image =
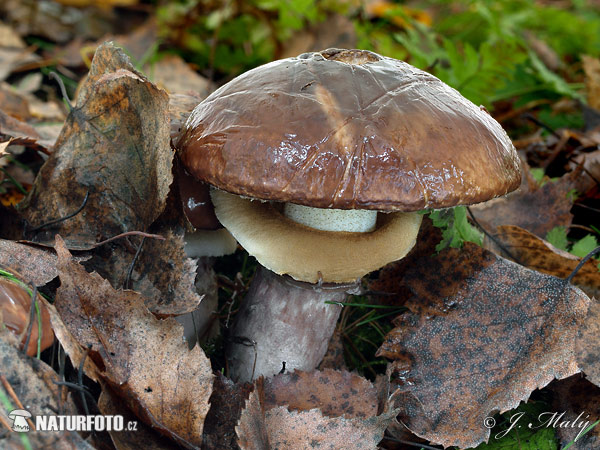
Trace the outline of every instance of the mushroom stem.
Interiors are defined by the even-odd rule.
[[[312,228],[325,231],[367,232],[373,231],[376,227],[377,215],[377,210],[368,210],[352,209],[346,210],[326,208],[316,208],[290,203],[286,203],[284,207],[284,215],[294,221]]]
[[[293,281],[286,277],[280,276],[260,266],[257,271],[230,333],[227,354],[230,378],[240,382],[250,381],[262,375],[269,376],[280,372],[285,362],[285,368],[288,372],[296,369],[308,371],[315,369],[325,354],[342,308],[340,305],[330,304],[325,302],[344,302],[347,286],[330,289]]]

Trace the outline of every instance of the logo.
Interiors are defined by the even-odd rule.
[[[12,426],[12,430],[16,432],[30,432],[30,426],[27,419],[32,417],[31,413],[26,410],[18,409],[10,412],[8,416],[13,422]]]

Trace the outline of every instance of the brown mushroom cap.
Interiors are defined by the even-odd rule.
[[[189,172],[200,179],[227,191],[249,197],[293,203],[323,208],[413,211],[428,208],[441,208],[484,201],[516,189],[520,182],[520,165],[515,149],[503,129],[491,116],[435,77],[403,62],[361,50],[330,49],[273,62],[247,72],[220,88],[197,106],[190,116],[178,145],[182,160]]]

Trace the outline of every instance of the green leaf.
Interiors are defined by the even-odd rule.
[[[483,239],[483,234],[469,223],[467,216],[466,206],[459,206],[454,208],[439,210],[433,210],[428,214],[434,225],[442,230],[442,241],[436,247],[436,251],[440,251],[448,247],[458,248],[463,246],[464,242],[467,241],[482,245]]]
[[[551,229],[546,235],[545,239],[549,242],[555,247],[562,250],[567,251],[569,243],[567,236],[567,232],[566,227],[562,226],[558,226]]]
[[[592,235],[588,235],[574,243],[574,244],[570,252],[575,255],[582,258],[599,246],[596,238]]]

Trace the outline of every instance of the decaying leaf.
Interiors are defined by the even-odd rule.
[[[273,448],[311,449],[316,447],[331,449],[346,448],[350,441],[353,449],[376,449],[383,436],[384,431],[398,411],[386,409],[379,412],[377,391],[369,381],[355,374],[330,370],[309,372],[296,371],[292,373],[276,375],[269,378],[260,378],[255,384],[255,390],[250,396],[236,429],[238,436],[238,444],[242,450]]]
[[[213,450],[232,450],[238,448],[235,427],[240,417],[243,408],[250,394],[253,390],[253,384],[249,383],[238,384],[227,378],[220,373],[215,373],[215,377],[212,394],[210,398],[210,404],[211,406],[205,421],[203,440],[203,448]]]
[[[584,434],[584,430],[600,419],[600,388],[591,384],[579,375],[575,375],[564,380],[556,381],[550,386],[554,394],[553,411],[543,417],[543,423],[552,419],[552,426],[556,429],[561,445],[561,449],[573,441],[570,450],[592,450],[600,447],[600,424],[596,425],[593,429]]]
[[[410,311],[396,318],[397,327],[388,334],[377,355],[393,359],[392,365],[401,394],[396,404],[401,408],[400,420],[416,435],[445,446],[473,447],[489,438],[489,431],[484,425],[485,417],[514,408],[534,390],[543,387],[555,378],[565,378],[579,371],[575,350],[577,331],[585,319],[590,300],[583,292],[560,279],[529,270],[495,255],[473,244],[466,243],[463,249],[447,249],[437,255],[418,258],[400,279],[414,295],[406,304]]]
[[[22,281],[34,284],[39,287],[45,285],[58,275],[57,262],[57,258],[55,254],[47,250],[30,246],[12,241],[8,240],[0,239],[0,267],[8,270],[19,275]],[[78,257],[77,261],[87,260],[90,257]]]
[[[139,293],[131,291],[115,291],[108,282],[96,274],[88,274],[82,266],[73,261],[61,238],[57,235],[56,248],[59,260],[59,274],[61,285],[57,292],[55,305],[68,330],[84,349],[90,347],[89,356],[102,372],[101,376],[119,396],[124,398],[129,408],[142,420],[163,434],[188,447],[200,446],[201,442],[203,425],[209,407],[208,402],[212,389],[213,378],[209,361],[198,346],[190,352],[182,337],[182,327],[173,319],[158,320],[145,307],[143,298]]]
[[[149,82],[133,68],[123,52],[109,42],[98,48],[87,80],[81,88],[76,107],[70,113],[52,154],[40,170],[33,188],[22,207],[23,215],[33,228],[61,217],[71,215],[80,208],[89,193],[88,199],[82,211],[71,218],[46,228],[48,235],[42,231],[36,237],[40,240],[50,239],[58,232],[68,240],[88,244],[128,231],[147,229],[163,209],[172,179],[171,168],[173,155],[169,145],[168,96]]]
[[[180,57],[176,55],[166,55],[158,61],[154,63],[148,68],[147,72],[152,74],[153,80],[157,85],[165,89],[171,94],[176,93],[187,94],[197,96],[203,99],[207,97],[214,88],[211,82],[197,73]]]
[[[188,116],[191,112],[203,99],[199,96],[183,94],[169,94],[169,105],[170,127],[171,139],[175,139],[179,133]]]
[[[561,278],[567,278],[579,263],[580,258],[556,248],[546,241],[523,229],[516,226],[499,226],[494,236],[503,246],[518,263],[534,270]],[[573,283],[582,289],[590,297],[600,298],[600,272],[595,262],[590,260],[579,270],[573,279]]]
[[[136,422],[133,430],[127,429],[120,431],[115,431],[109,430],[111,439],[117,450],[143,449],[146,450],[160,450],[175,449],[178,447],[174,442],[159,434],[150,427],[138,420],[119,397],[107,386],[103,384],[102,392],[98,400],[98,408],[103,415],[121,415],[125,424]]]
[[[569,194],[577,187],[577,180],[581,174],[581,168],[575,170],[566,174],[556,181],[549,181],[540,187],[530,174],[528,166],[523,162],[522,183],[519,189],[503,197],[477,205],[471,207],[473,214],[483,227],[490,232],[494,231],[498,225],[516,225],[542,237],[553,228],[557,226],[570,227],[573,217],[570,211],[573,204],[573,198]]]
[[[591,303],[588,312],[584,325],[580,328],[576,348],[577,360],[580,368],[585,374],[589,381],[600,387],[600,300],[594,298]]]
[[[20,401],[32,415],[43,415],[54,416],[58,413],[64,415],[76,414],[76,409],[70,398],[64,395],[64,391],[54,383],[60,380],[57,374],[50,367],[40,360],[23,355],[17,348],[17,339],[9,332],[0,326],[0,361],[2,362],[0,372],[8,381]],[[76,449],[92,449],[77,433],[65,431],[55,432],[39,432],[32,430],[26,434],[33,448],[50,448],[59,450]],[[7,449],[18,449],[23,448],[19,433],[9,433],[3,436],[0,432],[0,448]],[[6,410],[4,401],[0,405],[0,409],[6,416],[10,411]],[[14,409],[18,409],[12,399],[11,404]],[[10,398],[9,394],[4,391],[5,397]],[[5,389],[0,383],[0,391]]]

